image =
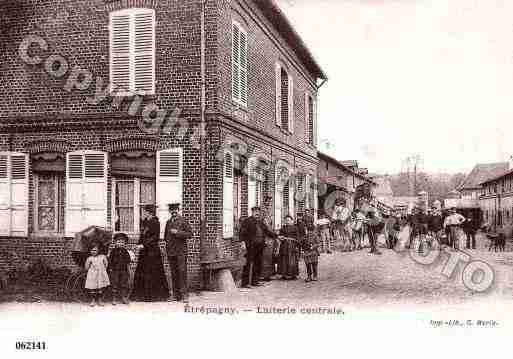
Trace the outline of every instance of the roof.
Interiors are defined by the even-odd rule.
[[[327,76],[318,64],[302,39],[293,27],[285,15],[274,0],[252,0],[260,9],[274,27],[278,29],[288,44],[296,53],[308,70],[315,76],[326,81]]]
[[[481,185],[483,185],[497,180],[502,179],[502,178],[507,176],[513,174],[513,169],[509,169],[511,170],[506,171],[501,174],[497,176],[491,177],[482,182],[481,181]]]
[[[318,158],[332,163],[340,168],[353,175],[365,180],[366,181],[372,184],[377,185],[377,183],[372,179],[359,173],[345,165],[341,162],[334,158],[326,154],[319,151],[318,152]]]
[[[503,175],[509,168],[508,162],[500,162],[496,163],[477,164],[474,168],[466,177],[463,181],[457,188],[459,191],[467,189],[478,189],[482,188],[481,184],[487,181],[492,178]]]

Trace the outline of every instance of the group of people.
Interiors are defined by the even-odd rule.
[[[371,254],[381,254],[377,244],[378,236],[384,233],[387,248],[392,249],[397,246],[399,234],[406,224],[411,228],[408,246],[416,245],[421,252],[426,245],[432,248],[435,243],[446,244],[455,250],[459,249],[458,231],[461,227],[467,235],[467,249],[476,248],[475,235],[479,225],[473,218],[466,218],[452,208],[445,219],[440,210],[433,208],[426,213],[417,207],[410,216],[383,215],[373,206],[365,205],[353,211],[349,210],[344,199],[337,199],[330,213],[322,212],[317,220],[308,208],[294,219],[291,215],[287,215],[284,224],[278,232],[272,230],[271,198],[267,198],[264,208],[253,206],[251,215],[242,222],[239,237],[245,248],[246,260],[242,275],[242,287],[260,286],[262,281],[268,281],[278,276],[285,280],[294,280],[299,278],[299,262],[302,257],[306,268],[306,282],[317,281],[319,276],[318,264],[321,253],[332,254],[332,241],[340,242],[343,251],[362,250],[366,240]],[[112,305],[119,301],[128,305],[130,299],[140,301],[159,301],[172,299],[188,302],[187,279],[187,239],[192,237],[191,227],[180,213],[180,203],[169,204],[170,219],[166,222],[164,240],[160,241],[160,222],[155,213],[155,205],[144,206],[141,224],[142,231],[137,249],[139,253],[134,278],[133,291],[129,294],[129,265],[135,261],[135,255],[126,248],[128,237],[123,233],[117,233],[107,253],[99,245],[93,245],[85,264],[87,272],[85,287],[91,295],[91,305],[103,305],[102,301],[104,289],[111,285],[113,297]],[[166,274],[165,268],[169,268],[171,272]]]
[[[164,239],[165,245],[160,240],[160,222],[155,213],[155,205],[148,205],[143,208],[140,239],[137,246],[138,254],[137,266],[135,272],[133,290],[129,294],[129,266],[135,259],[135,255],[125,247],[129,237],[123,233],[116,233],[113,240],[114,244],[105,254],[100,244],[93,244],[85,264],[87,272],[85,286],[91,297],[91,306],[103,305],[103,296],[105,288],[111,286],[112,292],[112,304],[117,305],[118,299],[125,304],[129,304],[129,299],[140,301],[160,301],[172,299],[187,302],[188,298],[187,281],[187,241],[192,235],[192,230],[185,218],[181,216],[179,203],[169,204],[170,219],[166,223]],[[168,262],[170,270],[170,277],[166,275],[164,262]],[[170,286],[172,286],[172,294],[170,297]]]
[[[459,250],[460,246],[459,233],[464,232],[466,239],[466,249],[476,249],[476,234],[479,228],[480,223],[477,219],[471,216],[465,217],[454,208],[449,209],[445,217],[440,210],[433,206],[426,214],[421,208],[416,208],[411,216],[408,217],[407,221],[411,228],[410,237],[410,244],[416,237],[419,243],[419,251],[422,251],[424,245],[432,247],[434,243],[437,243],[448,246],[454,250]]]
[[[342,252],[361,250],[370,246],[370,254],[381,254],[377,246],[377,235],[382,232],[385,225],[385,220],[376,208],[370,205],[360,208],[356,208],[352,211],[348,208],[345,198],[338,198],[335,201],[331,214],[322,212],[317,223],[320,229],[322,241],[322,248],[327,253],[331,253],[331,247],[333,242],[340,243]]]
[[[299,213],[296,220],[290,215],[286,216],[285,223],[277,233],[271,229],[266,211],[255,205],[250,216],[241,223],[240,238],[246,250],[246,264],[243,269],[242,280],[242,287],[260,286],[262,281],[268,281],[278,275],[285,280],[296,280],[299,276],[299,261],[302,256],[308,273],[304,281],[318,281],[318,261],[320,254],[320,247],[319,238],[312,212],[306,209],[304,213]]]
[[[377,235],[383,231],[385,223],[383,219],[375,208],[371,206],[365,211],[358,209],[352,212],[346,207],[346,202],[341,199],[336,201],[331,216],[324,212],[320,214],[319,219],[315,219],[312,211],[307,209],[297,215],[295,219],[290,215],[285,216],[285,222],[278,232],[273,231],[270,207],[267,201],[263,208],[257,206],[253,208],[251,215],[242,222],[239,237],[246,250],[246,264],[243,269],[242,282],[242,287],[260,286],[262,281],[268,281],[277,277],[286,280],[296,280],[299,276],[299,260],[303,259],[306,269],[306,282],[317,281],[319,275],[318,264],[321,253],[332,254],[332,241],[339,241],[348,244],[348,250],[364,249],[364,238],[368,239],[371,254],[381,254],[377,246]]]

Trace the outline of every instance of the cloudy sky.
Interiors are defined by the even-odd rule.
[[[414,154],[422,154],[424,170],[432,171],[453,172],[470,170],[476,162],[506,161],[513,152],[513,15],[513,1],[509,0],[277,0],[330,78],[320,92],[320,139],[332,144],[326,151],[340,159],[358,159],[362,167],[367,165],[372,172],[393,173],[401,169],[404,158]]]

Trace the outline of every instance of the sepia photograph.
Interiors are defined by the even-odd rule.
[[[501,0],[0,0],[0,357],[13,359],[24,355],[73,358],[98,356],[140,357],[144,356],[297,357],[359,356],[430,357],[434,356],[505,357],[513,320],[513,1]]]

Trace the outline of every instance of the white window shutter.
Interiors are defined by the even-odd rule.
[[[130,54],[131,48],[131,20],[131,16],[129,13],[121,11],[121,12],[112,13],[110,16],[110,73],[111,85],[112,85],[119,89],[120,93],[129,93],[131,89],[131,58]]]
[[[93,151],[77,151],[67,154],[66,179],[66,205],[65,216],[66,236],[73,236],[80,231],[91,225],[107,227],[107,155],[105,152]]]
[[[240,67],[239,63],[240,59],[240,33],[239,28],[236,24],[232,24],[232,96],[233,100],[237,101],[241,101],[241,95],[240,72]]]
[[[312,176],[313,183],[313,187],[314,188],[310,189],[313,193],[312,199],[313,201],[314,218],[317,219],[318,217],[318,193],[317,176],[313,175],[315,176]]]
[[[309,143],[311,142],[310,135],[310,118],[309,113],[310,115],[309,106],[309,94],[305,92],[304,97],[304,116],[305,130],[305,134],[306,142]]]
[[[157,172],[156,195],[158,210],[157,216],[159,217],[162,239],[164,236],[164,232],[166,223],[170,217],[168,208],[168,204],[173,203],[183,203],[183,152],[181,148],[175,148],[159,151],[157,154]]]
[[[67,153],[66,168],[66,198],[65,221],[65,231],[67,237],[71,237],[85,228],[84,224],[83,213],[84,179],[84,159],[82,150],[77,152]]]
[[[10,235],[11,221],[11,196],[9,167],[10,157],[9,153],[0,153],[0,236],[6,236]]]
[[[239,41],[239,63],[240,69],[239,73],[240,77],[240,101],[243,105],[247,105],[248,95],[248,71],[247,67],[248,61],[248,47],[247,34],[240,28]]]
[[[289,133],[294,133],[295,122],[294,105],[294,82],[293,78],[290,74],[288,77],[288,107],[289,105],[288,114]]]
[[[11,236],[28,236],[28,179],[29,175],[28,170],[28,155],[21,153],[12,153],[11,156],[11,219]]]
[[[226,151],[224,156],[223,177],[223,239],[232,238],[234,234],[234,217],[233,219],[234,211],[233,191],[234,169],[234,159],[233,155],[230,151]]]
[[[275,229],[281,229],[282,225],[282,221],[283,199],[283,183],[281,182],[279,169],[277,167],[275,170],[275,187],[274,210],[274,217]]]
[[[292,177],[289,177],[289,184],[288,188],[289,192],[288,198],[289,202],[289,214],[294,218],[296,218],[295,213],[295,189],[294,176],[290,176]]]
[[[318,129],[317,124],[318,121],[317,116],[317,100],[313,98],[312,97],[313,107],[313,119],[312,117],[313,125],[313,134],[312,143],[315,147],[317,144],[317,133]]]
[[[276,117],[275,119],[276,125],[281,127],[281,102],[282,104],[281,97],[281,66],[278,62],[275,65],[275,75],[276,85],[275,83],[276,96],[275,101],[276,99],[275,109],[276,113]]]
[[[84,173],[83,196],[83,215],[84,227],[91,225],[106,227],[107,223],[107,154],[103,152],[89,151],[84,151]]]
[[[155,14],[153,9],[138,9],[134,14],[134,57],[133,61],[134,65],[134,89],[137,94],[153,94],[155,90]]]
[[[283,203],[282,205],[283,199],[283,195],[282,188],[278,188],[276,189],[275,198],[275,225],[276,229],[281,229],[282,225],[282,211]]]
[[[256,169],[256,164],[254,160],[249,160],[248,165],[248,215],[252,214],[251,213],[251,209],[257,205],[257,192]]]
[[[304,187],[303,191],[304,197],[305,209],[309,209],[311,208],[310,197],[310,181],[311,175],[307,175],[305,176],[304,177]]]

